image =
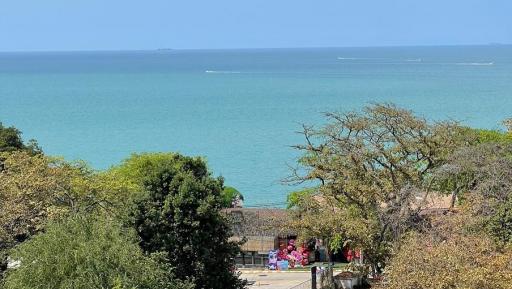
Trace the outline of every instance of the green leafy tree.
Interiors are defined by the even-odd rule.
[[[461,129],[461,133],[469,144],[477,145],[475,144],[491,143],[508,144],[512,144],[512,134],[509,132],[499,130],[479,129],[466,127]]]
[[[74,179],[72,185],[73,193],[79,210],[87,212],[93,212],[101,214],[106,214],[116,218],[124,223],[128,223],[132,212],[135,209],[136,201],[141,199],[143,195],[140,188],[136,186],[129,180],[111,171],[92,171],[86,167],[81,169],[82,173],[79,177]]]
[[[0,151],[8,151],[21,150],[25,147],[21,138],[21,132],[17,129],[14,127],[4,127],[1,122],[0,125]]]
[[[54,219],[67,214],[76,203],[71,187],[74,179],[78,177],[79,171],[74,167],[59,160],[49,158],[41,154],[35,154],[22,150],[0,153],[2,168],[0,172],[0,280],[2,276],[6,268],[6,251],[11,248],[43,230],[45,225],[49,219]]]
[[[488,233],[496,240],[507,243],[512,241],[512,144],[493,143],[491,142],[463,148],[456,151],[449,158],[447,164],[438,169],[436,173],[438,179],[443,181],[443,184],[450,183],[443,188],[457,187],[457,191],[463,205],[471,207],[473,216],[482,218],[483,226],[489,229]]]
[[[77,215],[63,221],[55,222],[47,226],[45,233],[38,235],[17,247],[11,253],[11,258],[20,262],[19,268],[8,270],[3,289],[45,288],[66,289],[116,288],[131,289],[135,288],[174,289],[192,288],[185,283],[174,281],[170,268],[163,267],[155,260],[144,255],[136,242],[135,233],[123,228],[115,222],[90,216],[83,216]]]
[[[326,197],[316,193],[313,189],[309,189],[292,193],[289,197],[289,208],[290,218],[285,224],[286,227],[291,228],[297,232],[300,239],[304,241],[308,241],[312,239],[319,239],[323,241],[325,245],[328,262],[327,280],[328,285],[332,286],[333,278],[331,254],[343,248],[343,244],[348,238],[349,226],[354,224],[350,218],[345,213],[348,211],[342,211],[335,200]]]
[[[508,244],[512,244],[512,191],[506,201],[499,203],[496,208],[494,213],[489,217],[488,224],[488,228],[490,235],[494,237],[499,243]]]
[[[3,167],[0,171],[0,273],[5,270],[6,262],[5,251],[39,233],[43,231],[48,221],[62,218],[74,213],[85,213],[105,214],[126,220],[129,211],[133,210],[133,203],[130,199],[134,190],[129,183],[105,173],[98,173],[91,170],[82,162],[70,163],[43,155],[22,150],[20,151],[4,152],[0,153]]]
[[[143,187],[147,195],[144,199],[138,202],[138,208],[135,213],[134,219],[135,227],[141,239],[141,246],[145,252],[163,252],[175,269],[176,277],[183,280],[192,280],[197,288],[213,289],[220,288],[244,288],[244,282],[233,272],[234,266],[234,258],[239,252],[239,244],[228,240],[231,234],[227,221],[220,211],[224,204],[222,196],[223,182],[222,178],[213,178],[208,170],[204,161],[200,158],[187,157],[172,153],[136,155],[124,162],[118,170],[127,174],[136,183]],[[127,170],[128,166],[135,170]]]
[[[100,211],[114,212],[120,210],[130,195],[132,188],[127,184],[108,175],[93,172],[83,163],[69,163],[62,160],[39,154],[34,155],[25,151],[15,151],[8,153],[0,153],[0,157],[3,161],[3,168],[0,173],[0,246],[4,248],[26,239],[42,230],[47,221],[65,216],[70,213]]]
[[[0,172],[0,246],[5,249],[17,242],[23,241],[41,230],[48,219],[64,214],[70,210],[74,203],[72,196],[72,183],[78,172],[75,168],[61,161],[49,158],[41,154],[33,155],[23,150],[9,153],[0,153],[0,157],[3,161],[3,168]]]
[[[0,152],[7,152],[19,150],[24,150],[29,151],[33,153],[38,153],[42,151],[35,140],[30,140],[26,145],[22,140],[20,131],[14,127],[4,127],[0,121]]]
[[[477,171],[482,171],[483,160],[489,160],[494,161],[497,151],[501,150],[499,158],[503,160],[512,155],[510,152],[504,153],[504,149],[496,149],[499,147],[504,148],[512,146],[512,133],[498,130],[477,129],[466,127],[461,127],[459,131],[460,132],[461,140],[467,144],[456,150],[454,154],[449,155],[447,163],[437,171],[436,191],[450,193],[452,197],[451,205],[452,209],[456,204],[457,200],[463,198],[463,194],[470,189],[471,185],[477,183],[476,178],[480,177]]]
[[[145,187],[144,183],[146,179],[150,178],[150,174],[158,171],[161,167],[174,166],[178,169],[180,164],[175,161],[177,154],[171,153],[144,153],[140,154],[133,154],[128,158],[122,161],[121,165],[112,167],[108,172],[117,178],[120,178],[129,183],[134,189],[142,192],[145,191]],[[199,158],[196,162],[202,162]]]
[[[337,113],[327,113],[329,123],[321,128],[305,126],[303,132],[305,144],[296,146],[303,154],[298,167],[289,181],[298,183],[311,182],[319,184],[318,191],[321,197],[332,200],[342,213],[350,214],[353,222],[362,225],[364,230],[354,226],[345,233],[360,243],[354,246],[364,249],[366,260],[372,264],[375,272],[379,263],[383,264],[389,256],[393,243],[401,239],[402,234],[416,226],[419,213],[425,204],[428,195],[432,193],[433,171],[445,163],[447,156],[456,148],[460,146],[460,128],[457,124],[448,122],[438,123],[430,123],[408,111],[389,104],[376,104],[367,107],[361,112]]]
[[[314,188],[308,188],[292,192],[287,195],[287,209],[291,209],[295,208],[298,209],[302,207],[301,204],[310,197],[314,195],[317,191],[317,188],[312,187]]]
[[[223,207],[227,208],[231,208],[239,205],[244,199],[243,195],[236,189],[232,187],[226,186],[225,186],[221,194],[223,201]]]

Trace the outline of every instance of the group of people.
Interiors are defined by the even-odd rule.
[[[269,266],[268,264],[270,270],[285,270],[289,268],[293,268],[308,265],[309,263],[309,250],[303,245],[297,249],[294,238],[288,241],[288,244],[281,244],[279,250],[271,250],[269,253]]]
[[[285,270],[308,265],[310,262],[310,257],[317,261],[321,261],[327,259],[321,253],[325,253],[321,241],[317,240],[314,251],[310,251],[309,248],[313,249],[313,245],[309,247],[303,244],[298,248],[294,239],[291,239],[287,242],[282,242],[280,245],[278,250],[273,250],[269,251],[269,257],[268,268],[271,270]],[[341,251],[341,256],[339,261],[360,264],[362,261],[362,255],[360,250],[350,248],[349,246],[345,246]],[[314,252],[319,255],[315,257]],[[330,258],[334,261],[333,256]]]

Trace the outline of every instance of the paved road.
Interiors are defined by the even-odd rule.
[[[263,289],[267,288],[272,289],[287,289],[299,284],[309,279],[311,274],[308,272],[263,272],[265,271],[256,273],[254,272],[246,273],[242,272],[241,278],[246,279],[251,282],[254,281],[253,285],[248,286],[251,289]]]

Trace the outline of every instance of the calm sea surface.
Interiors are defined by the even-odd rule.
[[[289,172],[287,164],[293,164],[298,154],[288,146],[302,142],[301,137],[293,132],[300,130],[300,123],[320,124],[323,111],[357,109],[370,102],[394,102],[431,119],[454,118],[476,127],[499,128],[501,119],[512,116],[512,46],[453,47],[362,48],[182,51],[9,53],[0,53],[0,122],[20,128],[24,133],[24,138],[36,138],[47,153],[73,159],[85,159],[96,169],[106,169],[134,152],[157,151],[173,151],[206,157],[215,175],[225,176],[226,183],[243,191],[248,206],[283,206],[287,192],[294,189],[279,183]]]

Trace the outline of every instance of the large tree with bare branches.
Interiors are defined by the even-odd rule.
[[[300,183],[311,181],[318,185],[314,193],[326,199],[334,200],[339,212],[346,211],[350,218],[341,224],[347,237],[355,240],[364,251],[366,258],[376,270],[378,262],[384,262],[388,256],[393,242],[400,239],[402,234],[416,224],[420,212],[428,195],[432,193],[435,182],[434,170],[444,164],[447,157],[456,147],[460,146],[460,127],[454,122],[430,122],[392,104],[372,104],[359,112],[337,113],[326,113],[328,124],[320,128],[304,125],[302,133],[306,143],[294,147],[303,153],[298,165],[289,181]],[[349,225],[349,222],[358,224],[358,226]]]

